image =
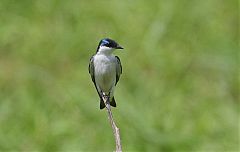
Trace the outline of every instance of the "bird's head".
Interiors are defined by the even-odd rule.
[[[113,40],[108,38],[103,38],[105,39],[102,39],[99,43],[97,50],[97,54],[98,52],[103,53],[107,53],[105,54],[111,53],[116,49],[123,49],[123,47],[121,47],[118,43]]]

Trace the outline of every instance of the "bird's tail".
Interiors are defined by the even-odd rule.
[[[116,103],[114,97],[113,97],[111,102],[110,103],[110,104],[112,107],[116,107]]]
[[[101,109],[105,108],[105,104],[102,98],[100,98],[100,109]],[[112,107],[116,107],[116,103],[114,98],[113,96],[111,102],[110,100],[110,104]]]
[[[102,98],[100,98],[100,109],[101,109],[105,108],[105,104]]]

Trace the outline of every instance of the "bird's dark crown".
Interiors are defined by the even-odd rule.
[[[105,46],[111,48],[116,48],[118,45],[118,43],[113,40],[108,38],[105,38],[100,41],[99,46]]]
[[[118,43],[113,40],[109,38],[106,38],[102,39],[99,43],[99,44],[97,48],[97,53],[99,49],[102,45],[103,46],[110,48],[119,49],[123,49]]]

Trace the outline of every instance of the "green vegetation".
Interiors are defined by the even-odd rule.
[[[116,122],[121,131],[122,142],[124,151],[212,151],[237,151],[239,142],[239,66],[237,61],[238,57],[239,27],[239,10],[237,1],[231,0],[227,1],[211,0],[207,1],[191,0],[174,0],[170,1],[156,0],[149,1],[143,0],[136,1],[124,0],[120,1],[114,0],[93,0],[89,1],[71,0],[1,0],[0,5],[0,151],[113,151],[115,146],[111,128],[105,110],[99,111],[99,100],[87,69],[90,56],[94,53],[100,39],[107,37],[113,38],[123,46],[126,50],[114,52],[122,59],[123,73],[115,93],[117,106],[113,111]]]

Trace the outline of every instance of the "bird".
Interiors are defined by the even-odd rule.
[[[120,50],[125,49],[121,46],[115,41],[109,38],[103,38],[99,43],[96,52],[96,54],[91,57],[90,60],[88,69],[91,76],[92,82],[93,82],[97,92],[100,99],[100,109],[101,109],[105,108],[105,104],[102,97],[107,96],[109,99],[110,104],[112,107],[116,107],[116,102],[114,96],[114,90],[119,80],[122,73],[122,67],[120,59],[118,56],[113,55],[113,52],[118,49]]]

